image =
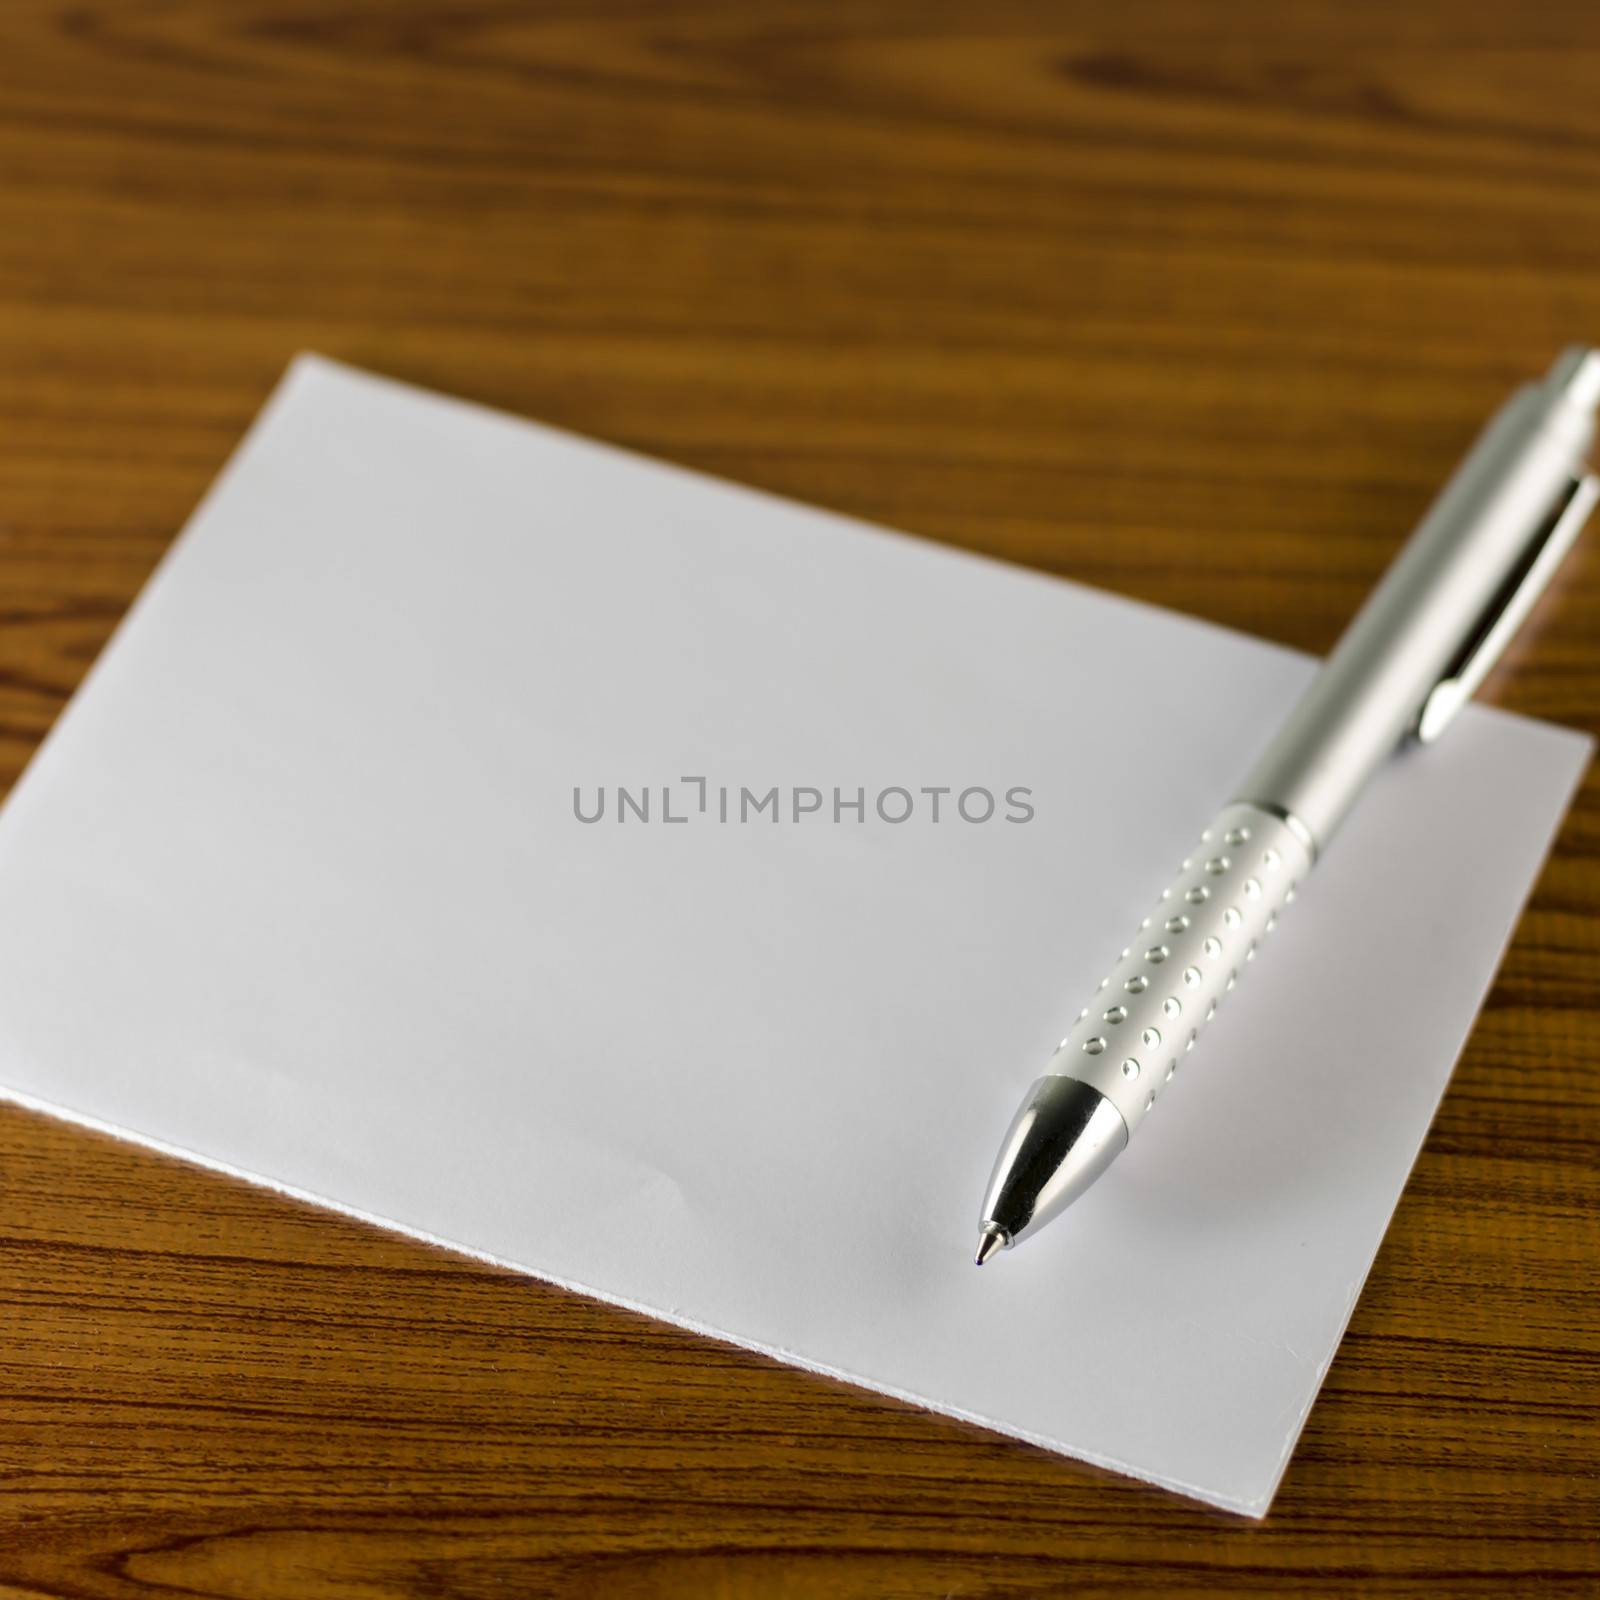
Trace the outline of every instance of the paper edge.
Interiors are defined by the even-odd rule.
[[[300,374],[321,376],[360,389],[391,390],[564,442],[587,451],[662,471],[700,485],[711,484],[762,503],[824,519],[840,527],[914,547],[929,555],[961,563],[973,563],[1019,578],[1067,588],[1078,593],[1274,652],[1284,658],[1315,664],[1323,656],[1201,616],[987,552],[983,552],[740,481],[489,404],[367,369],[308,348],[295,352],[255,419],[224,465],[225,473],[242,454],[259,426]],[[1593,743],[1591,736],[1561,724],[1477,700],[1469,700],[1462,713],[1469,717],[1492,716]],[[221,481],[221,474],[190,516],[192,522]]]
[[[300,373],[316,374],[358,389],[390,390],[466,412],[592,452],[663,472],[700,486],[710,484],[766,505],[823,519],[835,526],[920,550],[926,555],[962,564],[976,564],[1017,579],[1046,583],[1147,614],[1155,614],[1194,629],[1221,634],[1305,663],[1321,659],[1312,653],[1199,616],[986,552],[976,550],[755,485],[488,404],[369,370],[306,348],[293,355],[267,402],[275,401]],[[229,461],[243,452],[248,434]]]
[[[1311,1392],[1292,1425],[1258,1511],[1249,1513],[1259,1520],[1267,1515],[1284,1479],[1312,1410],[1320,1399],[1327,1377],[1343,1346],[1349,1326],[1393,1222],[1463,1055],[1475,1034],[1487,1000],[1498,981],[1505,959],[1516,939],[1530,903],[1548,869],[1565,824],[1594,756],[1597,740],[1586,732],[1501,710],[1498,714],[1549,732],[1565,734],[1574,742],[1571,776],[1553,814],[1526,890],[1516,905],[1497,954],[1474,1003],[1433,1108],[1418,1137],[1368,1265],[1351,1287],[1349,1299],[1326,1357],[1318,1366]]]
[[[686,1331],[696,1336],[767,1358],[789,1368],[838,1381],[865,1393],[877,1395],[1029,1445],[1053,1457],[1083,1464],[1232,1513],[1258,1520],[1265,1515],[1271,1501],[1229,1497],[1177,1479],[1154,1476],[1114,1457],[1063,1448],[1059,1442],[971,1411],[931,1401],[923,1396],[810,1359],[784,1347],[741,1338],[673,1310],[661,1309],[420,1228],[269,1176],[224,1162],[135,1129],[126,1128],[0,1082],[0,1102],[131,1145],[410,1240]]]
[[[73,716],[78,704],[98,678],[113,650],[151,602],[150,597],[207,510],[241,468],[251,444],[263,433],[275,414],[287,404],[297,372],[311,365],[339,366],[326,358],[301,352],[291,359],[201,494],[187,518],[174,533],[101,646],[32,750],[8,790],[0,798],[0,818],[4,817],[30,785],[59,734]]]

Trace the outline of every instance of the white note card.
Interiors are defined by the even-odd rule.
[[[1399,757],[1374,786],[1127,1151],[1089,1196],[1041,1235],[977,1271],[971,1263],[981,1191],[1015,1103],[1314,668],[1306,657],[1190,619],[900,536],[307,357],[299,359],[0,812],[0,1082],[10,1098],[1245,1514],[1265,1512],[1589,747],[1573,733],[1476,708],[1433,751]]]

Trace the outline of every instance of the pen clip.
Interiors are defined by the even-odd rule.
[[[1433,744],[1479,687],[1548,584],[1600,497],[1600,478],[1588,473],[1572,479],[1567,493],[1533,534],[1524,557],[1489,607],[1455,663],[1427,697],[1419,713],[1415,733],[1422,744]]]

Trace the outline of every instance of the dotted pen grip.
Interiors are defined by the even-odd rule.
[[[1058,1047],[1047,1072],[1088,1082],[1116,1105],[1132,1133],[1150,1111],[1211,1018],[1271,932],[1312,862],[1308,848],[1283,820],[1250,804],[1227,806],[1201,835],[1199,845],[1182,867]]]

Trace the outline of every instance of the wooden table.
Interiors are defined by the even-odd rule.
[[[1490,408],[1569,339],[1600,338],[1600,8],[1494,0],[1009,3],[442,3],[438,0],[5,0],[0,29],[0,766],[15,777],[294,350],[309,347],[723,475],[1325,650]],[[1270,1521],[1257,1528],[1020,1446],[8,1109],[0,1117],[0,1595],[101,1597],[858,1596],[1231,1593],[1537,1596],[1599,1592],[1600,778],[1590,775],[1433,1129]],[[1592,535],[1490,698],[1573,726],[1600,728],[1600,538]]]

